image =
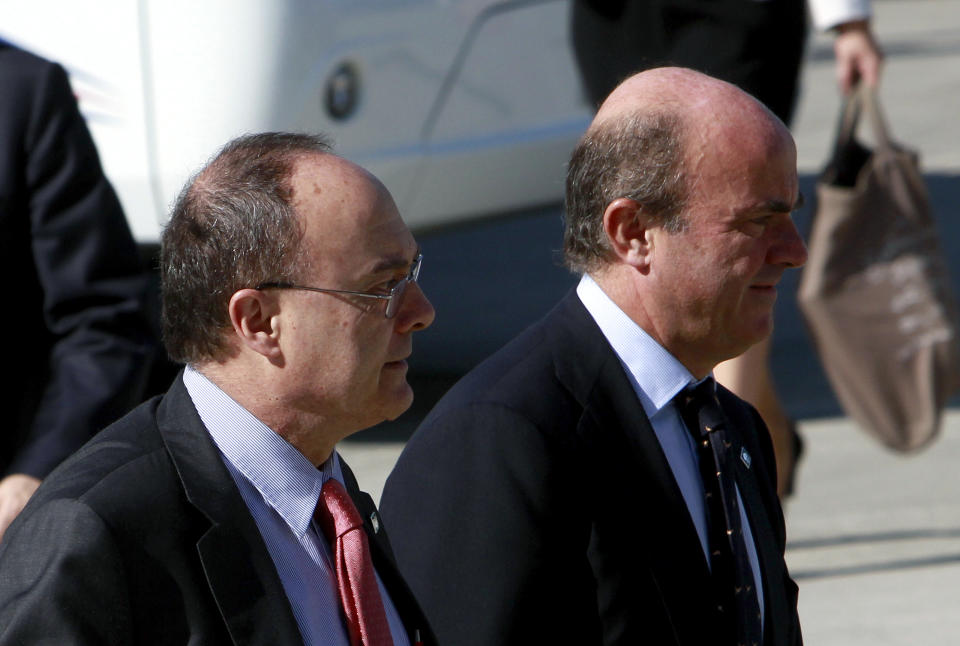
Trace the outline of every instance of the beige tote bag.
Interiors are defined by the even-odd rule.
[[[809,244],[809,259],[802,273],[798,299],[828,377],[844,409],[865,430],[891,449],[906,451],[927,444],[938,432],[942,408],[960,384],[957,307],[915,152],[892,142],[874,90],[861,86],[843,107],[833,155],[817,184],[817,207]],[[872,151],[857,142],[855,135],[861,112],[872,127],[876,146]]]

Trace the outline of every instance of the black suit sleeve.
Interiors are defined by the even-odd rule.
[[[504,406],[493,404],[469,404],[430,417],[409,442],[385,486],[381,508],[400,568],[424,609],[440,643],[463,645],[558,643],[599,643],[601,630],[596,610],[596,592],[590,567],[584,556],[590,537],[590,525],[581,508],[577,465],[565,456],[569,454],[527,420]]]
[[[49,346],[49,356],[31,356],[29,360],[43,363],[44,381],[32,419],[26,421],[25,435],[6,470],[11,473],[24,473],[41,478],[94,434],[140,401],[155,349],[145,314],[147,280],[117,197],[102,172],[94,146],[62,67],[44,62],[30,88],[33,94],[16,99],[30,102],[29,120],[23,132],[22,198],[18,201],[29,219],[29,242],[34,268],[15,268],[28,287],[33,282],[22,277],[33,277],[42,294],[43,332],[27,331],[37,336],[36,351]]]
[[[0,580],[0,646],[28,644],[91,645],[133,643],[126,592],[128,588],[120,557],[109,528],[91,509],[77,501],[54,500],[35,510],[17,532],[9,533],[0,550],[0,558],[5,565]]]

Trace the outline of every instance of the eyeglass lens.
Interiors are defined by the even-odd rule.
[[[414,262],[408,275],[395,287],[387,304],[385,314],[386,318],[392,318],[396,315],[406,290],[410,282],[417,282],[422,264],[422,254],[419,254]]]

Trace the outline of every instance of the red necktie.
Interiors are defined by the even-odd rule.
[[[315,513],[315,519],[322,528],[335,553],[335,567],[341,601],[352,646],[394,646],[377,582],[362,518],[343,486],[332,477],[324,483]]]

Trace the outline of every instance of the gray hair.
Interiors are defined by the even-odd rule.
[[[612,260],[613,254],[603,227],[603,213],[610,203],[619,198],[628,198],[640,204],[645,215],[656,220],[668,231],[680,231],[683,226],[682,213],[689,189],[684,172],[681,120],[675,115],[656,113],[652,114],[636,114],[602,123],[591,128],[579,141],[572,154],[566,178],[566,209],[564,239],[564,261],[570,270],[579,273],[590,272],[601,268]]]
[[[163,337],[168,354],[175,362],[194,363],[222,358],[226,347],[223,330],[230,327],[228,308],[230,298],[237,290],[256,286],[265,282],[295,280],[303,231],[292,206],[293,190],[291,178],[297,159],[307,154],[329,153],[331,145],[321,136],[286,133],[264,133],[243,136],[231,141],[200,171],[190,179],[178,197],[162,237],[161,263]]]

